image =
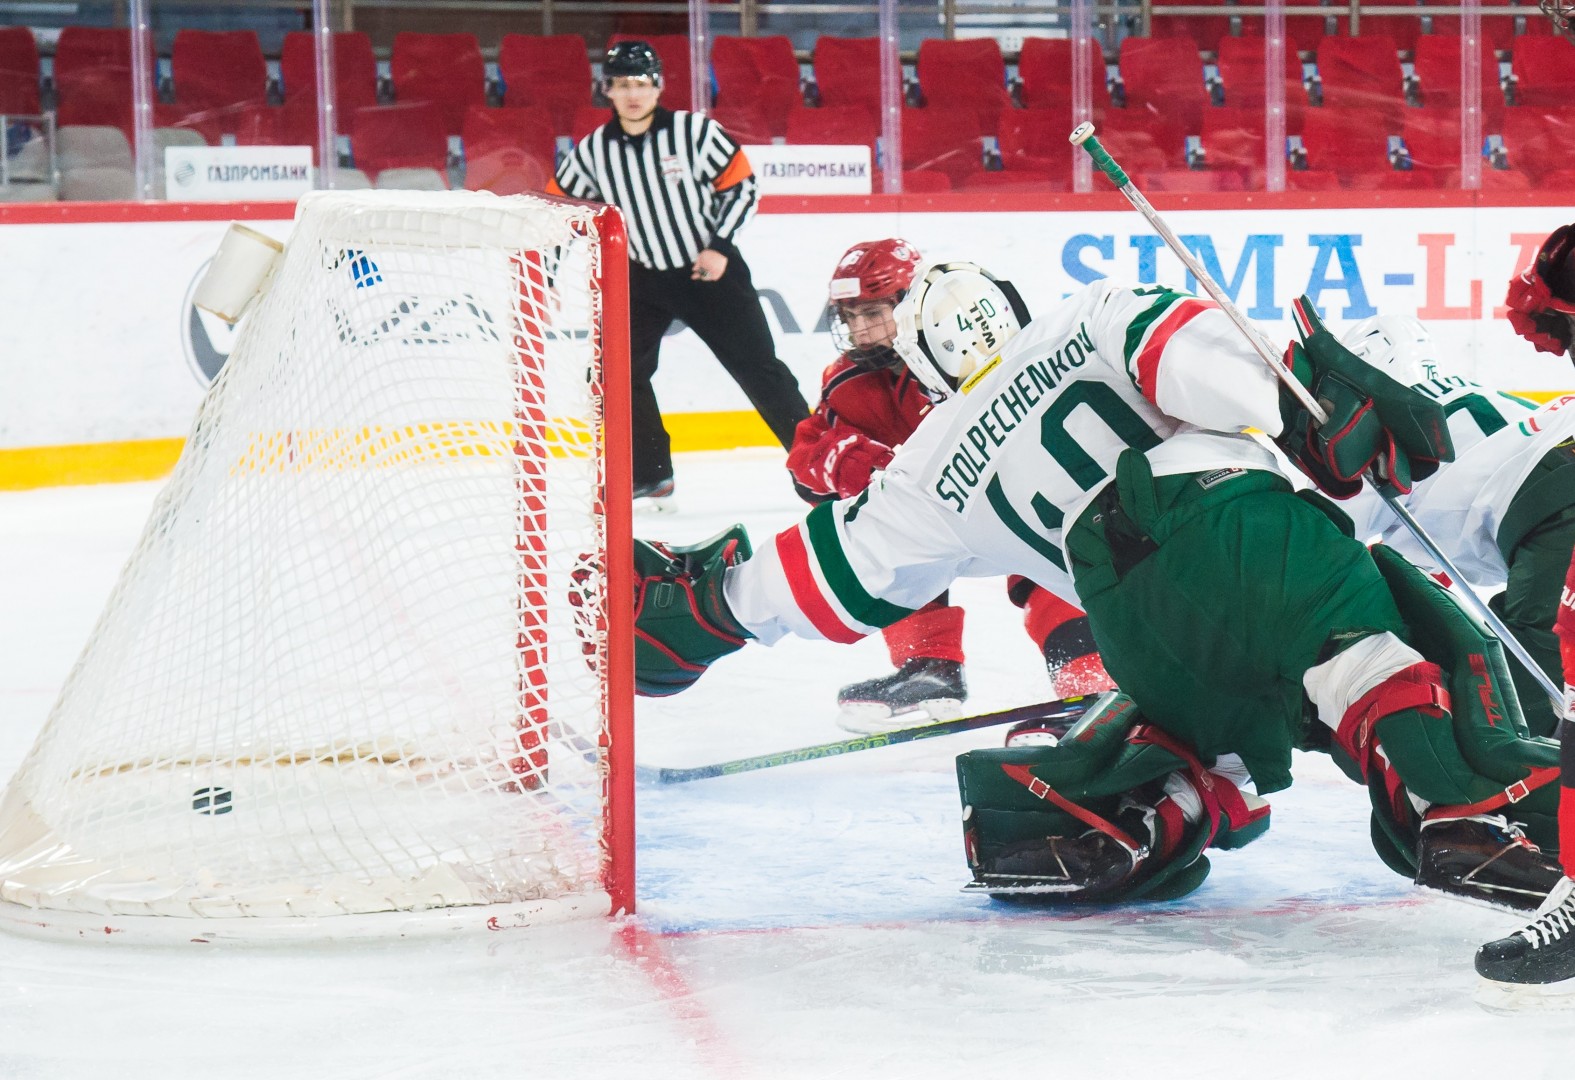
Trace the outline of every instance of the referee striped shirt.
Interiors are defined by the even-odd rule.
[[[688,112],[657,109],[647,131],[637,136],[626,135],[616,117],[580,141],[558,167],[553,191],[582,199],[613,204],[623,210],[627,224],[631,257],[648,268],[658,270],[688,269],[699,252],[719,241],[731,244],[737,231],[753,216],[758,200],[757,183],[745,155],[716,121]]]

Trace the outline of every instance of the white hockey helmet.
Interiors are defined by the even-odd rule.
[[[1342,344],[1365,361],[1408,387],[1441,375],[1435,342],[1425,326],[1414,317],[1397,315],[1376,315],[1355,323],[1342,337]]]
[[[968,262],[946,262],[931,265],[922,272],[894,312],[897,330],[894,348],[920,382],[934,395],[944,398],[955,392],[961,383],[1000,352],[1007,342],[1029,321],[1030,315],[1013,285]]]

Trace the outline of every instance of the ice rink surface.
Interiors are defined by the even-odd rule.
[[[1299,755],[1294,788],[1274,796],[1273,831],[1243,851],[1213,855],[1214,874],[1188,899],[1103,913],[1044,914],[965,895],[953,755],[1000,740],[993,729],[692,784],[639,787],[639,915],[630,919],[434,940],[336,946],[133,948],[0,937],[0,1078],[336,1077],[726,1078],[1183,1077],[1567,1077],[1575,1049],[1575,1009],[1498,1015],[1475,1003],[1474,948],[1520,925],[1520,918],[1421,893],[1383,867],[1368,845],[1366,799],[1321,756]],[[141,528],[157,484],[0,493],[0,772],[8,777],[31,743]],[[881,642],[853,646],[792,642],[726,657],[688,694],[639,706],[637,758],[643,765],[694,765],[836,739],[835,688],[888,668]],[[756,451],[680,457],[676,514],[638,517],[637,534],[689,542],[740,519],[762,538],[802,515],[776,452]],[[999,580],[970,580],[951,594],[966,610],[972,712],[1046,698],[1047,679]]]

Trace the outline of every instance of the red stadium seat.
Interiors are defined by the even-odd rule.
[[[1217,61],[1226,107],[1243,108],[1262,111],[1266,96],[1266,59],[1263,39],[1230,37],[1220,40]],[[1284,49],[1286,120],[1288,134],[1299,134],[1303,115],[1308,105],[1301,60],[1294,49]]]
[[[486,190],[501,194],[544,191],[555,172],[556,137],[552,117],[544,106],[492,108],[473,107],[466,116],[462,134],[466,165],[464,187],[469,190]]]
[[[1108,151],[1125,170],[1138,172],[1153,171],[1182,166],[1183,162],[1181,154],[1166,152],[1155,140],[1154,136],[1141,128],[1113,125],[1099,132],[1099,138]]]
[[[1060,108],[1037,108],[1033,109],[1006,109],[1001,112],[998,123],[998,136],[1003,168],[1009,170],[1023,169],[1047,173],[1069,181],[1073,160],[1072,147],[1067,138],[1067,114]]]
[[[573,116],[570,134],[573,141],[577,143],[592,132],[610,122],[614,114],[609,108],[586,105],[576,109]]]
[[[816,40],[813,52],[813,66],[822,106],[860,106],[877,115],[881,105],[879,38],[841,38],[822,34]]]
[[[967,109],[975,114],[974,132],[994,136],[1001,109],[1011,106],[1011,98],[1006,88],[1005,63],[998,43],[992,38],[947,40],[931,38],[920,42],[917,61],[918,82],[928,108]]]
[[[1073,64],[1072,41],[1065,39],[1025,38],[1017,62],[1023,105],[1031,109],[1058,109],[1070,116],[1073,84]],[[1086,41],[1087,64],[1092,77],[1091,94],[1096,122],[1111,105],[1105,58],[1098,42],[1091,38]]]
[[[663,70],[663,87],[659,101],[662,107],[672,110],[689,110],[694,107],[691,80],[691,56],[688,36],[679,34],[646,35],[615,33],[607,41],[608,46],[627,40],[644,40],[653,48],[661,61]]]
[[[960,190],[999,193],[1040,193],[1066,191],[1070,190],[1068,178],[1022,169],[1011,169],[1000,171],[983,171],[966,176],[958,186]]]
[[[791,40],[785,36],[745,37],[717,36],[713,43],[711,63],[716,82],[716,106],[729,108],[751,104],[758,108],[768,124],[772,135],[785,135],[788,114],[794,107],[803,104],[800,73]]]
[[[1335,109],[1327,106],[1307,111],[1302,137],[1309,166],[1313,170],[1336,172],[1347,187],[1355,176],[1393,171],[1388,156],[1388,121],[1379,115]]]
[[[26,26],[0,27],[0,113],[15,114],[40,114],[41,110],[39,85],[40,77],[40,61],[34,34]]]
[[[880,131],[873,114],[860,107],[797,107],[789,113],[785,141],[790,144],[834,144],[868,145],[874,153]]]
[[[57,93],[57,121],[58,125],[113,126],[129,133],[131,126],[131,46],[129,30],[73,26],[62,28],[57,42],[54,63],[54,77]]]
[[[1516,101],[1518,106],[1575,106],[1575,45],[1561,37],[1518,37],[1514,44],[1511,59],[1511,70],[1516,80]]]
[[[556,132],[568,135],[572,130],[575,110],[591,104],[593,97],[593,74],[584,39],[578,34],[543,36],[507,33],[501,40],[498,56],[499,71],[504,84],[504,105],[512,107],[540,106],[547,109]]]
[[[1508,13],[1495,13],[1494,9],[1507,7],[1516,0],[1481,0],[1481,25],[1482,39],[1491,47],[1498,50],[1511,50],[1521,41],[1530,36],[1546,36],[1552,32],[1547,20],[1536,13],[1529,17],[1512,15]],[[1461,32],[1460,16],[1456,15],[1435,15],[1433,19],[1433,34],[1459,36]],[[1517,23],[1524,17],[1524,31],[1517,34]]]
[[[391,74],[397,102],[406,103],[430,102],[439,108],[445,134],[458,135],[470,108],[486,103],[485,64],[475,35],[468,33],[435,34],[400,32],[395,35],[392,53]]]
[[[332,34],[335,100],[342,115],[348,116],[357,109],[377,104],[377,66],[370,37],[366,33],[347,31]],[[285,34],[280,60],[282,89],[287,102],[302,99],[315,104],[317,95],[314,34],[304,31]]]
[[[1440,106],[1433,108],[1405,110],[1403,137],[1407,152],[1412,162],[1412,171],[1432,173],[1439,188],[1457,184],[1462,162],[1461,148],[1460,115],[1458,108]]]
[[[772,141],[773,133],[760,104],[751,102],[729,105],[719,102],[709,113],[709,117],[719,123],[732,139],[740,145],[768,144]]]
[[[1188,38],[1157,39],[1128,37],[1121,42],[1119,65],[1127,96],[1128,124],[1137,123],[1153,135],[1167,154],[1180,153],[1187,135],[1198,134],[1207,99],[1200,56],[1194,43]]]
[[[1285,29],[1288,48],[1304,53],[1315,51],[1321,41],[1326,36],[1329,18],[1343,18],[1350,9],[1343,5],[1325,5],[1319,0],[1294,0],[1286,5]],[[1260,38],[1264,37],[1264,20],[1262,16],[1242,16],[1242,37]]]
[[[1229,11],[1226,7],[1227,0],[1154,0],[1149,34],[1156,38],[1184,37],[1191,40],[1197,51],[1214,51],[1219,41],[1229,35],[1231,28]],[[1219,6],[1223,12],[1218,15],[1176,15],[1164,14],[1167,7],[1181,5],[1190,6]]]
[[[1421,16],[1426,12],[1420,9],[1417,15],[1370,15],[1363,12],[1359,21],[1360,37],[1388,37],[1399,50],[1411,51],[1421,36]],[[1393,6],[1415,6],[1419,0],[1393,0]],[[1348,24],[1343,19],[1340,25],[1343,33]]]
[[[1505,110],[1503,141],[1510,168],[1514,171],[1536,178],[1548,173],[1569,168],[1575,143],[1575,107],[1540,107],[1520,105]]]
[[[176,32],[171,55],[171,71],[175,103],[190,109],[216,109],[265,103],[267,95],[267,67],[257,34],[252,30],[220,31],[183,29]]]
[[[902,163],[905,170],[923,170],[944,173],[955,182],[968,175],[983,169],[983,136],[976,128],[976,117],[971,109],[931,107],[923,108],[905,107],[902,111]]]
[[[1420,37],[1415,44],[1413,65],[1423,108],[1459,110],[1461,102],[1461,37],[1431,34]],[[1490,131],[1495,131],[1506,104],[1499,77],[1499,65],[1492,46],[1484,40],[1481,45],[1480,61],[1481,89],[1480,94],[1484,117]]]
[[[442,173],[446,170],[448,144],[443,110],[432,102],[418,101],[413,103],[361,108],[354,114],[352,124],[352,145],[354,164],[374,180],[379,172],[392,168],[430,168]]]
[[[1363,120],[1380,117],[1385,133],[1398,133],[1401,127],[1401,113],[1404,107],[1403,74],[1394,42],[1386,37],[1355,37],[1329,36],[1321,42],[1317,51],[1317,67],[1322,82],[1324,107],[1347,113],[1363,113]]]
[[[1260,109],[1226,106],[1205,109],[1200,141],[1208,169],[1233,170],[1243,177],[1248,188],[1260,189],[1264,186],[1267,163],[1265,116]]]

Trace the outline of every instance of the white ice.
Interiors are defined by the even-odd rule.
[[[1542,1077],[1568,1073],[1575,1013],[1498,1015],[1474,1003],[1473,949],[1521,924],[1518,917],[1421,893],[1383,867],[1368,845],[1366,797],[1320,756],[1298,756],[1295,787],[1274,797],[1274,829],[1247,850],[1214,856],[1214,874],[1191,898],[1105,913],[1041,914],[965,894],[953,755],[1000,739],[990,730],[736,776],[639,790],[639,914],[633,918],[441,940],[345,946],[137,948],[0,937],[0,1078],[399,1077],[667,1078],[1100,1076],[1143,1077]],[[0,494],[0,773],[8,777],[31,743],[139,532],[156,484]],[[637,758],[644,765],[693,765],[838,738],[833,701],[837,686],[887,669],[880,641],[848,647],[794,641],[725,658],[688,694],[639,706]],[[680,513],[637,519],[641,535],[696,540],[737,519],[764,537],[803,514],[774,451],[681,457],[677,475]],[[1048,684],[999,581],[963,581],[952,594],[966,608],[971,704],[981,711],[1048,697]]]

